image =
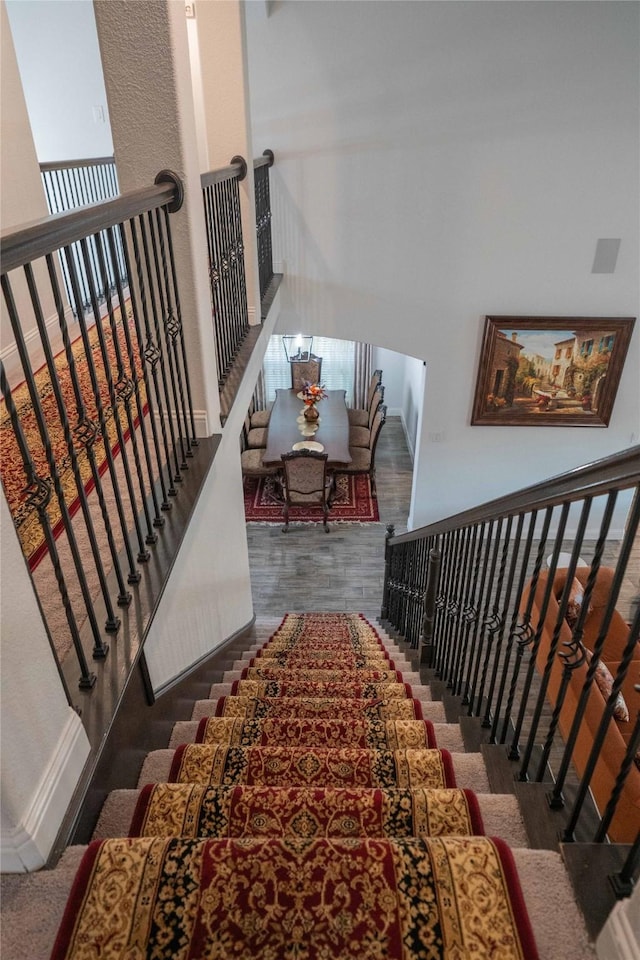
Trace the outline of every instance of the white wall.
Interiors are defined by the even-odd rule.
[[[12,31],[39,162],[109,156],[113,154],[113,149],[102,69],[96,31],[93,3],[89,0],[7,0],[6,4]]]
[[[2,872],[18,872],[40,868],[49,855],[89,751],[89,742],[79,716],[67,702],[18,540],[5,498],[0,496],[0,564],[2,571],[2,590],[0,598],[0,646],[2,665],[1,687],[2,719],[0,734],[2,831],[0,855]]]
[[[272,172],[276,258],[285,264],[282,329],[303,325],[315,333],[365,340],[426,361],[425,407],[417,440],[415,526],[628,446],[640,429],[639,360],[640,330],[636,330],[608,429],[471,427],[469,422],[484,316],[488,314],[591,316],[638,315],[638,183],[638,5],[625,3],[282,2],[273,6],[269,18],[247,17],[254,142],[268,142],[278,158]],[[615,274],[591,274],[596,241],[601,237],[622,238]],[[468,483],[469,462],[474,464],[474,483]]]

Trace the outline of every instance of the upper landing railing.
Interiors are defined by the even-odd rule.
[[[638,574],[640,498],[640,446],[636,447],[399,537],[388,528],[382,615],[420,651],[421,662],[430,667],[459,700],[460,712],[478,720],[486,743],[503,746],[516,782],[548,784],[548,805],[563,841],[600,842],[608,840],[632,844],[629,859],[615,882],[625,891],[638,868],[640,852],[640,770],[637,765],[640,736],[638,681],[640,614]],[[628,701],[627,721],[617,696],[622,692]],[[608,663],[611,676],[607,685],[603,667]]]
[[[246,161],[240,156],[234,156],[229,166],[203,174],[201,180],[207,235],[210,287],[215,328],[219,387],[223,389],[249,331],[248,299],[247,295],[242,221],[239,184],[245,179],[248,169]],[[264,307],[274,278],[272,257],[271,214],[269,182],[269,170],[274,161],[273,153],[265,150],[263,157],[254,161],[254,174],[256,217],[256,235],[262,319],[266,314]]]
[[[89,691],[97,681],[88,659],[105,660],[110,649],[105,635],[117,635],[122,622],[116,608],[127,608],[157,547],[165,559],[169,548],[163,528],[178,497],[190,462],[195,473],[196,438],[178,279],[174,260],[170,215],[182,206],[182,183],[171,171],[160,172],[153,186],[45,219],[1,235],[3,309],[14,338],[0,365],[3,402],[0,426],[1,476],[22,548],[29,565],[69,701],[75,703],[74,685]],[[90,299],[87,309],[77,258],[80,257]],[[69,280],[70,299],[61,280],[61,266]]]
[[[201,181],[207,238],[210,288],[216,343],[219,387],[222,393],[249,331],[248,301],[246,284],[243,230],[239,185],[246,177],[248,168],[245,159],[237,155],[227,167],[202,174]],[[93,159],[60,161],[40,165],[49,211],[53,214],[109,199],[118,196],[117,170],[113,156]],[[265,317],[278,284],[273,271],[269,171],[274,162],[273,151],[267,150],[253,162],[255,195],[256,238],[261,308],[261,320]],[[73,292],[66,260],[60,262],[67,297],[75,310],[91,310],[90,274],[94,286],[98,287],[98,297],[102,299],[102,286],[97,280],[99,256],[90,238],[87,242],[87,259],[74,244],[70,249],[80,295],[77,299]],[[117,281],[126,282],[126,270],[123,252],[116,237],[116,258],[107,264],[110,289],[115,291]]]

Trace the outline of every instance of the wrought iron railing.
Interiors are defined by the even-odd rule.
[[[97,158],[41,163],[40,167],[49,213],[54,214],[114,198],[120,193],[114,157]],[[91,237],[87,242],[88,256],[86,260],[79,246],[72,244],[71,251],[80,292],[79,303],[83,311],[91,310],[91,291],[88,270],[91,274],[93,285],[99,288],[99,298],[103,299],[98,276],[99,268],[97,246]],[[109,261],[107,266],[110,289],[115,290],[117,280],[124,283],[126,276],[124,253],[120,241],[116,237],[116,256],[113,262]],[[61,268],[68,300],[73,304],[74,311],[78,309],[65,259],[61,258]]]
[[[382,616],[420,652],[421,663],[434,669],[469,718],[478,718],[487,743],[503,745],[517,782],[549,782],[549,809],[562,813],[557,827],[564,841],[601,842],[611,840],[633,844],[623,875],[628,877],[638,868],[640,823],[640,771],[636,765],[640,746],[640,718],[637,695],[640,610],[637,560],[640,555],[640,446],[412,532],[394,538],[392,526],[387,533]],[[614,628],[618,652],[610,666],[613,679],[599,701],[594,696]],[[616,725],[622,690],[631,696],[629,721]],[[612,523],[623,516],[623,531],[613,543]],[[582,604],[574,605],[577,577],[583,593]],[[596,719],[592,713],[594,701],[602,705]],[[596,596],[600,605],[594,621]]]
[[[56,592],[66,621],[55,636],[49,619],[50,641],[60,662],[74,649],[82,688],[91,689],[97,677],[89,668],[84,637],[88,629],[94,660],[105,659],[109,648],[104,635],[117,633],[121,622],[116,609],[131,604],[130,586],[139,583],[197,444],[169,214],[182,204],[182,183],[172,172],[161,171],[154,186],[37,222],[2,236],[2,296],[15,343],[15,356],[0,365],[4,406],[0,428],[3,485],[43,609],[51,612]],[[86,312],[77,255],[81,256],[89,294],[89,308]],[[68,300],[60,279],[59,258],[67,272],[72,296]],[[122,255],[125,279],[116,265]],[[98,609],[105,611],[105,622],[98,622]]]
[[[254,171],[257,247],[260,291],[261,303],[265,299],[270,285],[274,277],[273,267],[271,222],[272,218],[271,206],[269,169],[274,164],[274,153],[270,150],[266,150],[261,158],[253,160]]]
[[[242,157],[235,156],[228,167],[201,175],[201,179],[207,236],[210,286],[215,331],[219,387],[223,388],[239,350],[249,330],[249,322],[239,184],[247,175],[247,163]]]

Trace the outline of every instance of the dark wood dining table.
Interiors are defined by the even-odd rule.
[[[340,464],[348,464],[352,460],[349,450],[349,424],[344,390],[329,390],[327,398],[318,403],[317,408],[320,418],[317,431],[311,436],[306,436],[300,431],[304,424],[297,420],[302,414],[305,405],[293,389],[278,389],[269,421],[266,450],[263,456],[263,465],[268,466],[279,464],[283,453],[290,452],[296,443],[311,441],[322,444],[330,465],[339,469]]]

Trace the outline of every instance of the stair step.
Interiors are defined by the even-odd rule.
[[[434,732],[438,747],[454,752],[464,752],[464,745],[459,731],[454,725],[442,723],[434,723]],[[168,746],[174,749],[183,743],[195,743],[200,720],[199,720],[179,721],[174,725]]]
[[[590,942],[560,855],[554,852],[514,848],[512,852],[541,960],[596,960],[595,949]],[[79,862],[86,847],[69,847],[54,870],[41,871],[27,876],[15,875],[3,877],[2,955],[13,960],[49,960],[53,943]],[[25,913],[32,918],[27,936],[24,927]]]
[[[481,755],[475,754],[456,753],[452,752],[451,756],[457,787],[472,789],[477,793],[489,793],[490,789],[487,775]],[[168,782],[175,751],[168,749],[164,749],[150,752],[146,757],[143,763],[138,782],[139,789],[148,783]]]
[[[500,836],[513,848],[527,846],[526,832],[519,811],[517,800],[512,795],[476,794],[478,804],[484,825],[485,834],[489,836]],[[110,793],[105,801],[97,824],[92,839],[97,840],[128,835],[131,820],[140,794],[139,790],[117,790]]]
[[[441,703],[427,700],[420,700],[424,719],[428,719],[435,723],[444,723],[446,720],[444,708]],[[194,706],[191,719],[195,721],[215,714],[219,698],[198,700],[194,704]]]

